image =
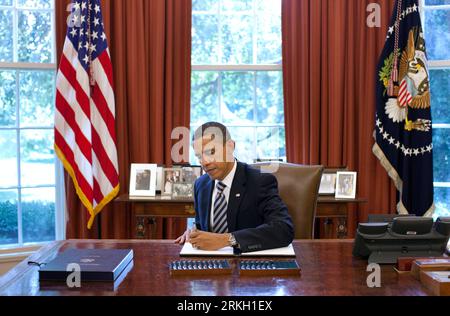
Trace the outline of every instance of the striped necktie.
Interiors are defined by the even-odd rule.
[[[218,182],[216,186],[217,192],[215,199],[214,206],[214,220],[213,233],[224,233],[228,232],[227,213],[227,202],[225,196],[223,192],[226,186],[223,182]]]

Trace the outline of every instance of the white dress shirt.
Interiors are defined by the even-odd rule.
[[[221,180],[226,186],[224,189],[223,193],[225,197],[228,206],[229,197],[231,188],[235,174],[237,166],[237,163],[235,159],[234,164],[234,165],[232,169],[226,177],[222,180]],[[210,223],[210,228],[214,227],[214,203],[216,198],[217,192],[217,183],[221,181],[219,180],[215,180],[214,183],[214,188],[212,196],[211,210]]]

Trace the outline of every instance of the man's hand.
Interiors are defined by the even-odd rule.
[[[195,248],[203,250],[217,250],[227,246],[229,246],[228,234],[219,234],[207,232],[197,230],[191,232],[188,240]]]
[[[189,242],[189,236],[191,233],[191,229],[188,228],[183,234],[182,236],[178,237],[175,241],[175,243],[180,244],[184,244],[185,242]]]

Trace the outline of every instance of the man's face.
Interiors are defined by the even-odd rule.
[[[203,169],[209,176],[212,180],[223,180],[233,167],[234,163],[234,142],[231,140],[227,141],[224,145],[222,140],[213,140],[208,136],[204,136],[203,138],[195,140],[193,145],[196,157],[198,158]]]

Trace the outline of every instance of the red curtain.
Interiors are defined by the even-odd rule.
[[[189,126],[190,121],[191,21],[191,0],[101,0],[102,12],[114,69],[114,78],[116,105],[116,125],[121,194],[128,192],[129,171],[131,163],[154,163],[170,165],[172,163],[170,154],[172,145],[171,136],[172,129],[178,126]],[[112,202],[103,209],[90,231],[86,228],[88,213],[78,199],[72,181],[66,176],[66,193],[67,211],[69,219],[67,226],[67,238],[134,238],[134,218],[130,207],[121,203]],[[56,6],[57,56],[61,54],[67,28],[66,20],[68,14],[66,10],[69,0],[57,0]],[[157,220],[158,238],[173,238],[185,230],[185,220]]]
[[[375,110],[375,92],[376,66],[385,41],[388,26],[395,0],[282,0],[283,68],[287,157],[289,162],[305,164],[321,164],[325,166],[347,166],[349,170],[358,171],[357,192],[360,197],[366,198],[368,202],[358,206],[359,212],[355,219],[355,208],[349,211],[349,236],[355,231],[354,222],[366,220],[369,213],[389,213],[395,211],[396,193],[394,186],[372,152]],[[368,15],[367,6],[373,3],[379,3],[381,11],[381,27],[368,27],[366,23]]]

